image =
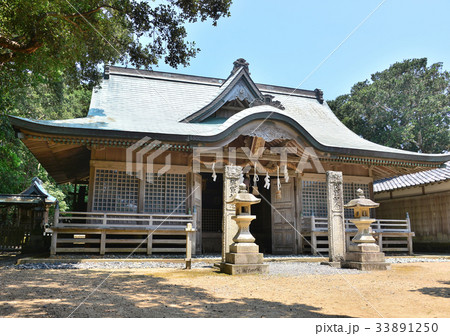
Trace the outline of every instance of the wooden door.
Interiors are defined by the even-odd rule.
[[[297,251],[296,246],[296,232],[294,228],[296,227],[295,210],[294,185],[294,180],[292,177],[288,183],[282,182],[281,185],[281,199],[276,199],[276,194],[277,188],[275,179],[272,180],[271,191],[272,213],[272,254],[296,254]]]

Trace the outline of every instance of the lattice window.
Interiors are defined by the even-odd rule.
[[[343,186],[343,192],[344,200],[344,204],[346,204],[351,200],[355,198],[354,196],[355,194],[353,183],[344,183]],[[344,209],[344,214],[345,218],[352,218],[354,217],[354,213],[352,209]]]
[[[326,201],[327,197],[326,182],[310,181],[302,180],[302,215],[307,217],[311,216],[322,217],[327,217],[327,203]]]
[[[221,232],[222,230],[222,209],[203,209],[202,212],[202,231],[205,232]]]
[[[144,212],[147,213],[171,213],[186,214],[186,174],[164,174],[159,176],[155,173],[147,173],[147,181],[145,185]]]
[[[327,217],[327,197],[326,182],[308,181],[302,180],[302,216],[308,217],[313,215],[317,217]],[[357,197],[356,192],[360,187],[363,190],[366,197],[369,197],[369,184],[353,183],[344,183],[343,188],[344,204]],[[346,218],[353,218],[353,210],[349,209],[345,209],[344,214]]]
[[[96,170],[94,185],[94,190],[93,211],[116,212],[129,212],[136,213],[138,209],[138,199],[139,181],[135,175],[129,175],[124,171],[101,169]]]

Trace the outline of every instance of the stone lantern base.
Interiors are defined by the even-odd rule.
[[[362,270],[366,271],[375,270],[386,270],[390,268],[390,264],[385,262],[385,254],[381,252],[379,246],[375,244],[371,243],[367,243],[357,244],[352,243],[349,247],[348,251],[345,256],[345,260],[341,264],[341,268],[348,268]]]
[[[230,252],[225,254],[225,263],[220,264],[220,271],[232,275],[241,274],[268,273],[268,265],[263,263],[263,254],[259,253],[259,249],[258,245],[251,243],[235,243],[230,246]]]

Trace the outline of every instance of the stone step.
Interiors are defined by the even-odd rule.
[[[363,252],[365,253],[359,252],[347,252],[346,255],[345,260],[351,262],[351,261],[362,262],[385,262],[385,254],[380,252]]]
[[[386,270],[390,269],[390,264],[382,262],[360,262],[352,261],[348,262],[346,261],[341,264],[342,269],[343,268],[347,268],[356,269],[364,271],[381,270]]]
[[[258,274],[267,273],[269,265],[265,264],[238,264],[222,263],[220,268],[221,272],[232,275],[243,274]]]
[[[262,264],[263,262],[263,254],[261,253],[227,253],[225,257],[225,259],[227,263],[236,264]]]

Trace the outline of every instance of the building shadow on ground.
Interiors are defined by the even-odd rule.
[[[176,317],[258,317],[282,317],[299,318],[350,317],[341,315],[328,315],[320,312],[320,308],[300,303],[292,304],[247,297],[238,297],[222,298],[211,294],[202,288],[192,286],[171,284],[165,277],[148,274],[134,274],[124,271],[110,276],[80,307],[76,307],[112,272],[87,270],[26,270],[11,269],[2,271],[0,301],[0,317],[75,317],[143,317],[147,318]]]

